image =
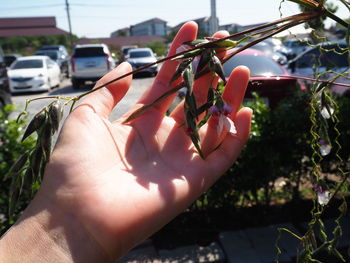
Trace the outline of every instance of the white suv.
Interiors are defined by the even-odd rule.
[[[112,54],[109,50],[107,45],[103,44],[87,44],[85,45],[78,45],[74,48],[71,59],[71,65],[72,71],[71,78],[72,84],[74,89],[78,89],[81,85],[85,84],[85,81],[91,81],[95,82],[108,72],[112,70],[115,66],[115,62]]]

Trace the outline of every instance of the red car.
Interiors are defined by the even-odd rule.
[[[266,99],[270,107],[273,108],[277,105],[280,100],[292,94],[293,89],[298,88],[303,89],[297,79],[290,79],[287,71],[271,58],[263,52],[255,49],[246,49],[229,59],[224,65],[224,70],[225,76],[227,79],[234,68],[240,65],[246,66],[250,69],[251,75],[247,90],[245,97],[248,98],[252,97],[252,93],[254,92],[258,93],[261,97]]]

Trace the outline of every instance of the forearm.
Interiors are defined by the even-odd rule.
[[[20,219],[0,240],[0,263],[35,262],[58,262],[62,263],[71,262],[112,262],[96,241],[91,237],[87,231],[82,231],[84,228],[73,215],[66,214],[44,205],[41,200],[34,200],[26,210]]]

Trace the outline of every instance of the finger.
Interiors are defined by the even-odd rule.
[[[214,77],[214,73],[209,73],[205,75],[196,80],[194,86],[193,90],[196,98],[196,103],[198,107],[204,104],[207,100],[207,96],[209,87],[211,86],[215,87],[216,86],[218,81],[218,77]],[[180,124],[184,122],[183,103],[183,102],[177,106],[171,114],[170,117],[172,117],[176,122]],[[213,36],[213,37],[218,38],[222,38],[227,36],[230,34],[226,31],[217,31]],[[223,58],[225,56],[226,52],[221,50],[218,50],[218,54],[219,58]]]
[[[171,88],[169,83],[180,61],[174,60],[167,60],[162,66],[152,86],[140,100],[138,103],[143,104],[149,104],[159,97]],[[169,52],[169,56],[176,54],[177,48],[181,46],[184,42],[189,41],[196,39],[197,31],[197,24],[194,22],[188,22],[181,27],[181,28],[174,39]],[[154,107],[161,111],[165,113],[165,112],[173,99],[175,94],[155,105]]]
[[[104,87],[86,96],[77,108],[84,105],[89,107],[93,109],[95,113],[104,118],[108,118],[108,117],[115,106],[124,96],[128,90],[130,86],[132,78],[130,74],[128,77],[123,78]],[[95,87],[97,87],[127,73],[132,71],[130,64],[124,62],[112,71],[108,73],[104,76],[96,83]]]
[[[225,89],[223,93],[223,99],[227,105],[231,106],[232,108],[231,116],[233,116],[234,117],[241,105],[246,92],[250,76],[250,71],[247,67],[243,66],[238,66],[238,67],[234,69],[231,73]]]
[[[243,147],[246,143],[249,137],[251,124],[252,112],[251,108],[243,108],[238,111],[234,120],[236,127],[237,131],[237,135],[227,135],[222,142],[222,144],[206,158],[210,171],[216,171],[210,174],[217,174],[207,180],[207,188],[217,180],[219,176],[223,174],[230,166],[232,166],[238,157]]]
[[[243,100],[248,83],[250,73],[248,68],[241,66],[234,69],[230,75],[229,79],[227,83],[222,97],[226,104],[232,107],[232,111],[230,117],[234,120],[238,110]],[[220,134],[218,134],[217,126],[218,126],[218,117],[212,117],[208,120],[206,128],[205,134],[202,138],[202,149],[205,156],[211,153],[222,141],[225,136],[227,131],[224,131]]]

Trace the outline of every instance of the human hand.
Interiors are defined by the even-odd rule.
[[[167,61],[163,65],[152,86],[129,112],[120,119],[113,122],[107,120],[110,112],[126,93],[131,83],[131,77],[125,78],[87,96],[75,109],[66,120],[47,168],[43,183],[34,201],[28,208],[18,225],[30,218],[36,217],[47,233],[55,233],[55,237],[62,253],[70,254],[75,261],[89,262],[98,261],[99,257],[112,262],[138,243],[156,231],[182,211],[215,182],[236,160],[249,135],[251,114],[251,109],[239,109],[249,78],[249,71],[243,67],[235,69],[227,83],[223,98],[233,109],[231,116],[238,133],[234,136],[224,133],[218,137],[216,130],[217,120],[211,119],[200,131],[203,152],[206,158],[202,159],[193,146],[184,128],[180,127],[183,121],[183,112],[180,104],[168,118],[164,114],[169,107],[173,98],[169,98],[155,105],[141,116],[127,124],[122,123],[132,111],[151,102],[169,89],[168,84],[177,65],[178,61]],[[197,26],[192,21],[183,26],[176,37],[169,54],[174,54],[181,43],[196,39]],[[213,75],[208,74],[197,80],[194,89],[199,105],[204,102]],[[131,71],[130,64],[124,63],[100,80],[99,84],[106,83],[110,80]],[[90,249],[86,255],[78,255],[77,240],[84,240]],[[227,34],[219,31],[215,37],[222,37]],[[74,233],[69,232],[70,228]]]

